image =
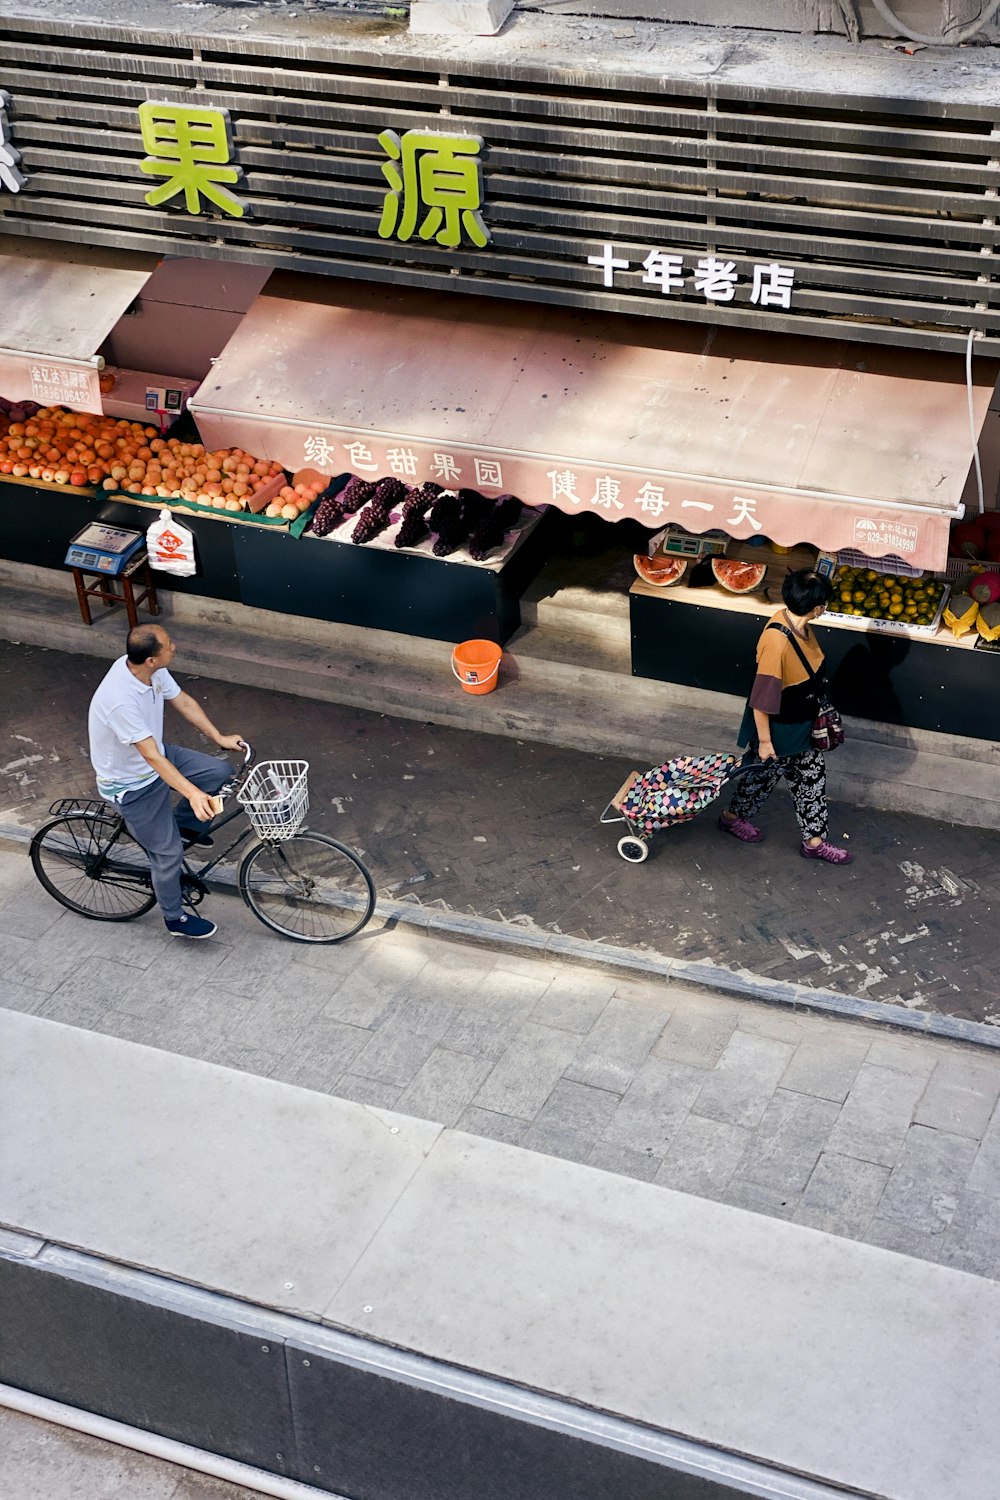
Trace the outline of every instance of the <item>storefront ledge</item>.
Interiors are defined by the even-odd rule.
[[[397,717],[554,745],[632,762],[638,770],[676,755],[730,749],[743,704],[733,697],[518,652],[505,651],[498,691],[476,698],[462,692],[451,675],[449,643],[287,615],[165,590],[163,617],[181,645],[186,672],[233,683],[386,713]],[[848,743],[828,759],[829,789],[834,802],[919,815],[985,829],[1000,830],[1000,748],[990,742],[855,720],[848,723]],[[80,619],[69,573],[0,563],[0,636],[8,640],[111,659],[122,652],[124,622],[118,611],[105,613],[89,628]]]

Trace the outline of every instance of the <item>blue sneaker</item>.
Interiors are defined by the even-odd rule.
[[[177,919],[165,919],[166,930],[172,935],[196,939],[204,939],[213,936],[217,930],[216,924],[204,918],[188,913]]]

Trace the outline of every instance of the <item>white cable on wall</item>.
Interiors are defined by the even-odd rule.
[[[977,482],[978,500],[978,515],[985,511],[983,478],[979,450],[979,435],[976,427],[974,410],[972,372],[972,355],[974,332],[970,329],[968,335],[966,353],[966,379],[969,423]]]

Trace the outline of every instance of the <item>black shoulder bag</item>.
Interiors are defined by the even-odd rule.
[[[772,620],[767,627],[780,631],[790,642],[806,672],[816,694],[817,704],[817,713],[811,729],[811,740],[813,747],[826,751],[831,751],[844,743],[845,731],[840,713],[830,701],[828,685],[824,676],[813,669],[800,646],[793,630]]]

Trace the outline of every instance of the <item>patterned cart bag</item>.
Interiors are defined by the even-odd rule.
[[[678,757],[641,775],[632,785],[620,804],[622,813],[634,824],[647,833],[692,819],[718,796],[725,782],[737,764],[737,757],[732,754],[718,753],[709,755]]]

